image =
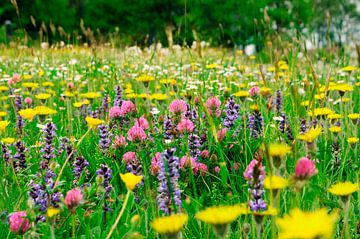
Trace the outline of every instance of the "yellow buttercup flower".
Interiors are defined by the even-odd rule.
[[[313,127],[310,129],[304,134],[298,136],[298,139],[305,141],[309,143],[312,143],[322,132],[322,128],[320,126],[316,126],[314,129]]]
[[[6,120],[4,121],[0,121],[0,131],[4,131],[5,129],[10,123],[10,122]]]
[[[122,180],[125,184],[127,189],[133,191],[137,184],[139,184],[141,182],[143,177],[142,176],[138,176],[131,173],[127,173],[123,174],[120,174],[120,176]]]
[[[47,211],[47,217],[51,218],[55,216],[61,212],[61,210],[57,208],[49,207]]]
[[[269,147],[269,152],[270,156],[275,157],[283,158],[285,155],[291,152],[291,147],[285,144],[270,144]]]
[[[30,121],[34,119],[33,118],[37,115],[38,111],[34,109],[29,108],[27,109],[23,109],[18,112],[20,116]]]
[[[278,218],[276,221],[279,228],[279,239],[305,239],[318,238],[331,239],[335,228],[335,223],[338,217],[337,217],[336,213],[328,214],[326,209],[324,208],[311,212],[304,212],[297,208],[290,211],[290,213],[282,218]]]
[[[288,180],[276,175],[272,175],[265,178],[264,182],[264,186],[266,189],[270,189],[274,190],[278,189],[282,189],[288,186],[289,184]]]
[[[174,215],[161,217],[156,219],[151,222],[151,226],[154,230],[160,234],[167,235],[175,235],[180,232],[180,231],[187,222],[189,217],[185,214],[176,214]]]
[[[89,116],[85,118],[86,121],[89,127],[95,127],[99,125],[104,123],[104,121],[99,119],[90,117]]]
[[[357,183],[347,182],[338,182],[330,187],[328,190],[331,194],[339,196],[347,196],[359,190],[359,186]]]

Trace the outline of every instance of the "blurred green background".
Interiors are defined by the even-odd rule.
[[[0,0],[0,23],[3,27],[0,36],[0,42],[19,41],[25,41],[28,45],[35,41],[46,41],[51,43],[62,40],[66,43],[90,43],[88,44],[111,42],[117,44],[131,45],[135,44],[145,46],[159,41],[167,47],[170,36],[174,44],[189,45],[195,40],[208,42],[213,46],[238,46],[242,47],[248,44],[255,44],[257,48],[262,48],[266,40],[275,34],[280,34],[285,37],[316,36],[318,41],[331,40],[340,44],[344,44],[343,34],[349,34],[356,37],[360,20],[359,3],[349,0],[296,0],[290,1],[266,0],[122,0]],[[11,26],[8,31],[10,38],[6,38],[6,28],[4,24],[7,20],[11,20]]]

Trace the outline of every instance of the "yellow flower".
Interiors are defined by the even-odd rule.
[[[331,194],[339,196],[347,196],[359,190],[359,185],[354,183],[348,182],[339,182],[331,186],[328,190]]]
[[[328,113],[327,118],[331,120],[334,119],[340,119],[341,117],[341,115],[340,114],[332,113],[333,114],[329,114]]]
[[[0,117],[3,117],[7,115],[7,112],[3,111],[0,111]]]
[[[232,222],[237,219],[237,217],[245,212],[246,211],[241,211],[239,205],[235,205],[233,206],[215,206],[209,207],[204,210],[197,213],[196,213],[195,217],[199,220],[203,221],[206,223],[213,225],[226,225]]]
[[[299,104],[302,106],[306,107],[310,105],[310,101],[308,100],[304,101],[303,101]]]
[[[60,209],[51,207],[49,207],[47,211],[47,217],[51,218],[55,216],[61,212]]]
[[[289,183],[288,180],[276,175],[271,175],[273,176],[266,177],[264,181],[264,187],[267,189],[282,189],[288,186]]]
[[[161,101],[168,99],[168,96],[165,94],[157,93],[155,94],[149,95],[149,98],[152,99],[156,100]]]
[[[140,82],[147,83],[151,81],[154,81],[155,79],[155,77],[148,75],[141,75],[137,77],[136,80],[136,81]]]
[[[160,82],[160,84],[168,84],[175,85],[176,84],[176,80],[174,79],[162,79],[158,82]]]
[[[7,137],[9,138],[3,138],[2,137],[1,142],[7,144],[11,144],[15,142],[15,138],[11,138]]]
[[[298,139],[305,141],[309,143],[312,143],[322,132],[322,128],[320,126],[316,126],[314,129],[313,127],[310,129],[304,134],[298,136]]]
[[[358,113],[353,113],[351,114],[350,115],[349,113],[348,118],[352,120],[356,120],[360,118],[360,114]]]
[[[33,120],[33,119],[37,114],[38,111],[30,108],[26,109],[23,109],[18,112],[20,116],[30,121]]]
[[[343,84],[337,84],[329,86],[328,90],[331,91],[339,91],[344,93],[348,91],[353,91],[353,86],[345,83],[341,83]]]
[[[285,155],[291,152],[291,147],[285,144],[270,144],[269,147],[269,152],[270,156],[275,157],[283,158]]]
[[[311,212],[304,212],[297,208],[290,211],[290,213],[282,218],[278,218],[276,221],[279,227],[279,239],[305,239],[318,238],[331,239],[335,228],[334,224],[337,219],[336,213],[328,214],[326,209],[324,208]]]
[[[48,107],[44,106],[38,106],[34,108],[37,112],[38,115],[47,115],[56,114],[57,112],[57,111]]]
[[[132,191],[135,187],[135,186],[141,182],[143,177],[142,176],[138,176],[131,173],[127,173],[123,174],[120,174],[120,176],[122,180],[125,184],[127,189]]]
[[[81,94],[80,93],[80,97],[91,99],[93,99],[101,97],[101,94],[96,92],[89,92]]]
[[[5,129],[10,123],[10,122],[6,120],[4,121],[0,121],[0,131],[4,131]]]
[[[251,109],[255,111],[259,111],[259,106],[256,104],[254,104],[250,106],[250,110]]]
[[[39,84],[37,83],[30,82],[26,82],[21,85],[24,87],[30,89],[35,89],[39,87]]]
[[[214,63],[212,64],[210,64],[206,65],[206,69],[216,69],[218,66],[218,64]]]
[[[54,85],[54,83],[52,82],[47,81],[46,83],[45,81],[42,85],[45,87],[53,87]]]
[[[63,96],[69,97],[73,97],[75,94],[71,92],[67,91],[66,90],[63,94],[65,95]]]
[[[249,96],[249,92],[247,91],[239,91],[233,94],[235,95],[233,96],[237,97],[244,98]]]
[[[332,109],[326,108],[315,108],[313,112],[309,112],[308,115],[311,116],[322,116],[330,114],[334,114],[334,111],[330,110]]]
[[[359,138],[355,137],[349,137],[347,140],[348,143],[351,144],[357,144],[355,143],[359,142]]]
[[[0,92],[8,91],[10,89],[6,86],[2,86],[4,85],[0,86]]]
[[[319,93],[321,94],[316,94],[314,97],[315,99],[320,100],[325,98],[325,94],[323,93]]]
[[[342,131],[341,127],[337,126],[333,126],[329,128],[329,131],[333,133],[338,133]]]
[[[85,118],[86,121],[89,127],[95,127],[103,123],[104,123],[104,121],[99,119],[90,117],[89,116]]]
[[[189,217],[185,214],[176,214],[174,215],[161,217],[156,219],[151,222],[151,226],[154,230],[160,234],[171,235],[177,234],[183,227],[187,222]]]
[[[44,100],[49,98],[52,96],[49,94],[42,93],[40,94],[35,95],[35,98],[42,100]]]
[[[342,70],[340,71],[349,72],[353,71],[357,69],[356,67],[352,66],[348,65],[350,66],[346,66],[340,69]]]
[[[273,216],[277,215],[277,209],[271,206],[267,206],[269,207],[264,211],[256,211],[252,212],[253,215],[258,216]]]

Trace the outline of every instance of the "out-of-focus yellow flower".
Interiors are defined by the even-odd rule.
[[[232,222],[237,219],[238,216],[242,214],[247,214],[248,210],[244,207],[240,207],[239,205],[234,205],[232,206],[215,206],[209,207],[204,210],[197,213],[196,213],[195,217],[199,220],[203,221],[206,223],[213,225],[226,225]]]
[[[147,83],[151,81],[154,81],[155,79],[155,77],[154,76],[146,75],[141,75],[137,77],[136,80],[136,81],[140,82]]]
[[[89,116],[85,118],[86,121],[89,127],[95,127],[99,125],[104,123],[104,121],[99,119],[90,117]]]
[[[156,100],[161,101],[168,99],[168,96],[165,94],[157,93],[155,94],[149,95],[149,98],[152,99]]]
[[[267,189],[275,190],[278,189],[282,189],[288,186],[289,184],[288,180],[276,175],[272,175],[265,178],[264,183],[264,187]]]
[[[343,83],[341,84],[337,84],[329,86],[328,90],[331,91],[338,91],[344,93],[349,91],[353,91],[353,86],[348,84]]]
[[[282,218],[278,218],[276,221],[279,227],[279,239],[303,239],[318,238],[331,239],[335,228],[335,223],[338,217],[336,213],[328,214],[327,209],[323,208],[312,212],[304,212],[297,208],[290,211],[290,213]]]
[[[47,211],[47,217],[51,218],[57,215],[61,212],[61,210],[57,208],[49,207]]]
[[[233,94],[235,95],[233,96],[237,97],[244,98],[249,96],[249,92],[247,91],[239,91]]]
[[[57,111],[48,107],[44,106],[38,106],[34,108],[37,112],[37,114],[43,116],[43,115],[47,115],[56,114],[57,112]]]
[[[315,108],[313,112],[309,112],[308,115],[311,116],[324,116],[330,114],[334,114],[334,111],[328,108]]]
[[[4,131],[5,129],[10,123],[10,122],[6,120],[4,121],[0,121],[0,131]]]
[[[52,96],[49,94],[42,93],[40,94],[35,95],[35,98],[42,100],[44,100],[49,98]]]
[[[158,82],[160,82],[160,84],[166,84],[175,85],[176,84],[176,80],[174,79],[162,79]]]
[[[328,113],[327,118],[331,120],[336,119],[340,119],[341,117],[341,115],[340,114],[332,113],[330,114],[329,115]]]
[[[81,97],[89,99],[93,99],[101,97],[101,94],[96,92],[88,92],[86,93],[80,94],[80,98]]]
[[[6,86],[1,85],[0,88],[0,92],[4,92],[9,90],[10,89]]]
[[[142,176],[138,176],[131,173],[127,173],[123,174],[120,174],[120,176],[122,180],[125,184],[127,189],[133,191],[136,186],[136,185],[140,183],[143,177]]]
[[[355,137],[349,137],[347,140],[348,143],[354,145],[352,144],[357,144],[355,143],[359,142],[359,138]]]
[[[338,133],[342,131],[341,127],[337,126],[331,126],[329,129],[330,132],[334,133]]]
[[[269,147],[269,152],[270,156],[275,157],[283,158],[285,155],[291,152],[291,147],[285,144],[270,144]]]
[[[154,230],[160,234],[167,235],[175,235],[180,232],[180,231],[187,222],[189,217],[185,214],[176,214],[174,215],[161,217],[156,219],[151,222],[151,226]]]
[[[206,65],[206,69],[214,69],[218,68],[218,64],[214,63]]]
[[[322,132],[322,128],[320,126],[316,126],[314,129],[313,127],[310,129],[304,134],[298,136],[298,139],[305,141],[309,143],[312,143]]]
[[[47,87],[53,87],[54,85],[54,83],[49,81],[45,82],[42,84],[42,86]]]
[[[341,71],[346,72],[351,72],[356,70],[357,68],[353,66],[348,65],[350,66],[346,66],[342,68],[341,67]]]
[[[13,144],[15,142],[15,138],[12,138],[8,137],[6,138],[2,138],[1,141],[2,143],[9,144]]]
[[[37,115],[38,111],[34,109],[29,108],[27,109],[23,109],[18,112],[20,116],[30,121],[32,121],[35,116]]]
[[[22,83],[23,88],[24,87],[32,90],[38,88],[39,86],[39,84],[38,83],[28,82],[24,82],[26,83]]]
[[[0,117],[3,117],[7,115],[7,112],[5,111],[0,111]]]

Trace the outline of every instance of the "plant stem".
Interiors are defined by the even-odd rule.
[[[119,214],[115,221],[106,237],[106,239],[109,239],[111,236],[117,225],[118,224],[125,209],[130,195],[131,193],[131,192],[129,189],[128,191],[125,198],[123,205]]]
[[[77,214],[73,213],[72,218],[72,238],[75,239],[76,237],[76,227],[75,223],[76,215]]]

